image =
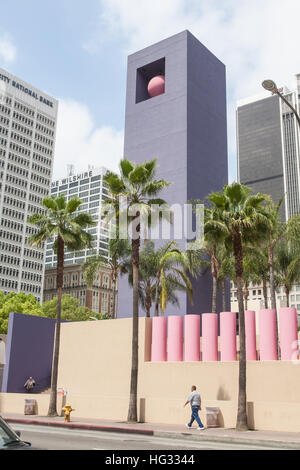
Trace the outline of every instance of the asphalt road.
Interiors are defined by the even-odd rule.
[[[269,450],[265,447],[250,446],[213,442],[190,442],[186,440],[166,438],[152,436],[134,435],[130,434],[81,430],[77,430],[42,427],[44,426],[14,424],[13,429],[21,431],[21,438],[25,441],[31,442],[32,446],[39,449],[44,450],[116,450],[123,451],[134,450],[138,451],[149,450],[189,451],[210,450]]]

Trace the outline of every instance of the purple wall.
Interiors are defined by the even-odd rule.
[[[157,178],[162,178],[174,183],[160,195],[170,204],[186,204],[190,198],[204,199],[210,192],[220,190],[228,180],[226,100],[226,87],[225,66],[187,30],[129,56],[128,64],[124,157],[138,163],[157,158],[158,164]],[[138,70],[149,67],[161,59],[165,60],[165,68],[166,88],[165,93],[157,97],[136,103],[136,93]],[[190,305],[186,294],[178,293],[180,308],[175,308],[169,305],[165,314],[170,315],[200,314],[211,311],[211,299],[212,283],[209,275],[202,277],[194,282],[194,305]],[[132,316],[132,291],[128,286],[127,278],[120,279],[119,292],[119,318]],[[185,249],[186,239],[176,240],[181,248]]]
[[[24,384],[31,375],[36,380],[36,392],[50,387],[55,324],[55,320],[51,319],[21,314],[11,313],[9,319],[8,332],[6,346],[6,364],[4,370],[2,389],[2,393],[25,393]]]

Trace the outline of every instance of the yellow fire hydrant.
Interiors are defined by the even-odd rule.
[[[73,409],[70,405],[66,405],[62,410],[64,412],[65,416],[65,422],[70,422],[70,416],[72,411],[75,411],[75,409]]]

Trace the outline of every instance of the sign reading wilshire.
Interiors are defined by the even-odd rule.
[[[47,105],[52,108],[54,107],[53,102],[52,102],[45,98],[41,95],[40,96],[34,91],[24,86],[18,82],[12,79],[5,75],[1,74],[0,75],[0,80],[1,80],[10,85],[18,89],[39,101]]]

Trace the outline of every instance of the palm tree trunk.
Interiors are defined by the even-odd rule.
[[[131,374],[130,395],[128,415],[128,422],[138,422],[137,405],[138,372],[138,367],[139,353],[138,349],[139,329],[139,297],[138,293],[139,285],[139,260],[140,240],[140,236],[136,239],[132,240],[132,257],[133,279],[133,318],[132,341],[132,357]],[[140,233],[140,224],[137,228],[138,235]]]
[[[276,310],[276,291],[275,287],[274,270],[274,256],[272,248],[270,248],[269,251],[269,263],[270,277],[270,281],[271,301],[271,309]]]
[[[112,318],[115,319],[117,318],[116,305],[116,279],[115,274],[113,274],[112,281],[113,300],[112,305]]]
[[[151,281],[147,281],[146,288],[145,308],[146,312],[146,317],[149,318],[151,317],[152,297],[151,296],[152,292]]]
[[[154,312],[155,317],[158,317],[159,315],[159,294],[160,276],[160,269],[156,277],[156,287],[155,304],[155,314]]]
[[[244,283],[244,309],[247,310],[248,310],[248,302],[249,294],[248,283],[246,280]]]
[[[290,290],[288,286],[285,286],[286,300],[287,298],[286,303],[287,308],[291,307],[290,306],[290,300],[289,296],[290,294]]]
[[[58,372],[59,356],[60,342],[61,320],[61,305],[63,284],[64,262],[64,242],[62,238],[58,236],[57,263],[57,285],[58,293],[57,308],[57,312],[54,343],[53,360],[52,366],[51,387],[50,400],[48,412],[48,416],[54,417],[58,416],[57,409],[57,390]]]
[[[213,247],[213,252],[211,258],[212,273],[213,283],[212,302],[212,313],[217,313],[217,301],[218,281],[218,268],[217,261],[215,255],[215,247]]]
[[[222,288],[222,306],[223,312],[226,312],[227,307],[226,290],[226,283],[225,279],[223,279],[221,284]]]
[[[238,407],[237,422],[236,429],[242,431],[248,430],[247,409],[246,379],[246,349],[245,326],[245,315],[243,297],[243,254],[241,234],[238,232],[233,233],[233,241],[235,261],[235,267],[237,282],[237,288],[239,312],[239,335],[240,343],[239,366],[239,386]]]
[[[275,287],[274,266],[274,256],[273,249],[271,246],[269,249],[269,262],[270,282],[271,302],[271,309],[277,311],[276,302],[276,291]],[[278,358],[280,353],[279,348],[279,340],[278,327],[278,323],[277,312],[275,316],[276,320],[276,330],[277,344],[277,348]]]
[[[212,313],[216,314],[217,312],[217,294],[218,286],[217,279],[214,274],[213,277],[213,284],[212,301]]]
[[[268,309],[268,296],[267,283],[266,278],[263,278],[263,287],[264,303],[265,309]]]

